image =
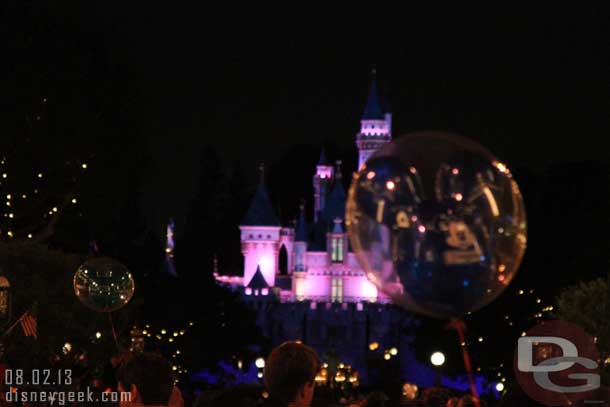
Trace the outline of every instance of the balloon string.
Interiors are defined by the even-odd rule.
[[[115,344],[116,345],[118,350],[120,350],[120,345],[119,347],[118,339],[115,327],[112,316],[112,312],[108,312],[108,315],[112,333]]]
[[[454,320],[451,324],[452,327],[456,329],[459,339],[464,361],[465,368],[468,376],[470,387],[471,393],[474,399],[475,406],[480,407],[480,403],[477,390],[472,371],[472,368],[469,354],[466,346],[465,335],[465,323],[461,320]]]

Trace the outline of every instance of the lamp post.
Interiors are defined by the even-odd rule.
[[[436,385],[439,386],[441,385],[441,369],[443,365],[445,362],[445,355],[441,352],[437,351],[432,354],[430,358],[431,363],[435,367],[436,371]]]
[[[264,358],[260,357],[255,360],[255,366],[256,366],[258,370],[257,377],[260,379],[264,378],[263,377],[263,370],[265,366],[265,362]]]

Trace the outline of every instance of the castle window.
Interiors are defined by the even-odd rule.
[[[282,245],[279,252],[278,261],[278,270],[280,275],[287,275],[288,273],[288,253],[285,245],[282,244]],[[299,266],[303,263],[301,263],[297,262],[297,271],[301,271]],[[298,255],[297,253],[298,259],[299,261],[300,259],[299,253]]]
[[[341,237],[334,237],[332,238],[331,247],[331,260],[336,263],[343,262],[343,238]]]
[[[331,301],[334,302],[342,302],[343,300],[343,279],[341,278],[333,278],[331,281]]]

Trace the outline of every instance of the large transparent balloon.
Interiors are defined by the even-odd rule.
[[[78,298],[83,304],[92,309],[99,312],[111,312],[119,309],[126,305],[132,297],[134,292],[135,286],[133,278],[128,269],[118,261],[105,257],[91,259],[82,264],[75,273],[73,281],[73,285],[75,293]]]
[[[424,132],[402,137],[378,150],[354,178],[349,193],[346,214],[346,222],[352,248],[369,279],[396,303],[410,310],[438,318],[458,318],[491,302],[508,286],[517,271],[526,247],[526,217],[521,193],[507,166],[481,146],[467,139],[446,133]]]

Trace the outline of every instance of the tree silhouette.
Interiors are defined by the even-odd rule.
[[[145,235],[140,214],[139,183],[148,163],[137,119],[140,114],[135,108],[136,89],[131,72],[124,63],[125,50],[112,31],[105,34],[85,26],[87,22],[65,16],[66,9],[42,2],[7,2],[0,13],[1,39],[5,62],[0,69],[3,87],[0,126],[0,273],[10,280],[14,319],[38,302],[39,340],[34,342],[21,340],[19,329],[15,329],[6,343],[10,362],[17,367],[37,362],[40,368],[56,357],[71,357],[82,352],[91,367],[100,358],[108,358],[117,349],[110,335],[107,316],[87,309],[75,298],[71,279],[79,264],[87,258],[91,238],[98,240],[102,253],[128,261],[137,278],[141,270],[154,268],[155,239]],[[119,334],[126,334],[143,294],[137,279],[135,297],[129,305],[114,317]],[[73,343],[73,353],[64,356],[60,350],[65,342]],[[133,254],[138,247],[150,253]],[[99,341],[95,335],[98,330],[101,334]]]
[[[607,379],[610,375],[610,365],[604,362],[610,357],[610,322],[607,317],[610,312],[610,273],[604,278],[600,278],[568,287],[561,291],[556,300],[558,309],[557,316],[563,320],[575,323],[596,339],[602,362],[601,366]]]

